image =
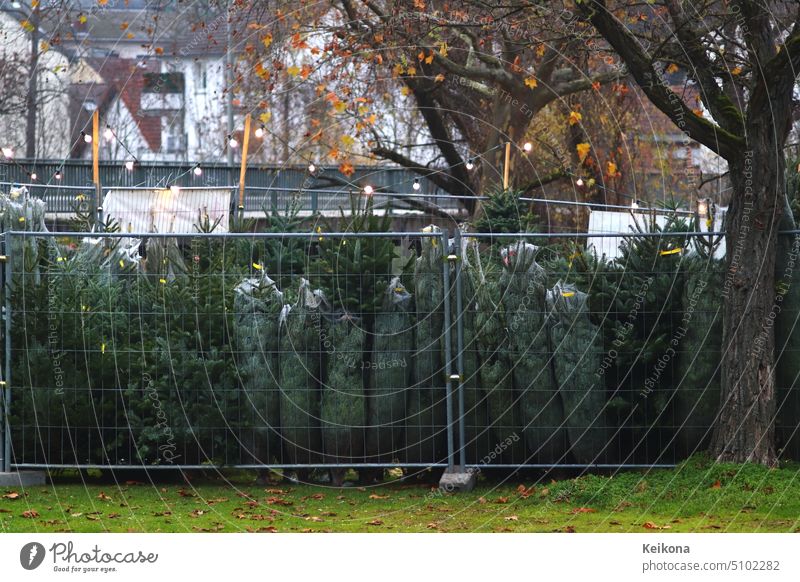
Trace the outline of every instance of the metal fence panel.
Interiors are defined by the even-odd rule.
[[[719,403],[724,264],[701,253],[709,234],[647,233],[629,237],[620,259],[607,262],[584,251],[583,238],[558,235],[446,233],[366,233],[155,235],[60,233],[7,233],[7,286],[5,343],[11,392],[9,459],[17,466],[153,466],[326,467],[340,473],[347,468],[462,465],[483,468],[669,466],[706,447]],[[793,383],[778,381],[777,439],[785,457],[797,459],[798,393]],[[795,343],[780,345],[779,367],[798,358]],[[782,314],[793,322],[799,314],[787,297]]]

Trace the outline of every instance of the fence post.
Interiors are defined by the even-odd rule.
[[[4,232],[0,244],[0,283],[3,302],[3,341],[5,356],[3,367],[2,382],[0,382],[0,396],[2,400],[0,407],[0,429],[2,433],[0,437],[1,450],[0,471],[6,473],[10,472],[11,456],[11,439],[9,415],[10,415],[11,396],[10,392],[11,386],[11,305],[9,287],[11,280],[11,262],[8,255],[8,251],[11,247],[9,239],[11,234]]]
[[[446,405],[447,455],[448,470],[452,470],[455,464],[454,429],[453,424],[452,367],[451,325],[450,302],[450,258],[448,254],[448,230],[444,227],[441,232],[443,281],[444,336],[445,352]]]
[[[463,328],[464,316],[462,272],[462,261],[461,230],[457,227],[454,232],[455,276],[456,310],[456,331],[457,337],[456,350],[456,373],[458,377],[458,415],[459,437],[459,465],[462,467],[466,466],[466,446],[464,376],[464,332]]]

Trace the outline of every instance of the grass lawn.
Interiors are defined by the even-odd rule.
[[[213,478],[196,476],[188,482],[116,482],[108,478],[55,477],[53,485],[0,491],[0,532],[574,532],[800,532],[800,464],[791,464],[771,470],[751,465],[719,465],[697,455],[674,470],[634,471],[556,479],[516,475],[505,480],[483,475],[474,493],[447,495],[420,483],[396,482],[379,486],[336,489],[322,485],[298,485],[285,481],[269,487],[254,485],[254,475],[238,473]]]

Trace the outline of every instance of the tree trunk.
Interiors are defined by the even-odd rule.
[[[768,128],[751,133],[750,149],[729,164],[733,195],[726,222],[727,246],[727,267],[723,283],[724,313],[721,404],[709,451],[718,460],[724,462],[754,462],[770,466],[775,465],[777,460],[774,443],[775,386],[774,323],[780,312],[783,296],[775,293],[775,260],[777,249],[777,231],[784,208],[784,163],[780,147]]]
[[[37,115],[38,79],[39,41],[39,10],[37,6],[32,12],[30,21],[33,28],[31,32],[30,57],[30,61],[28,87],[26,98],[26,159],[33,160],[36,156],[36,137]]]

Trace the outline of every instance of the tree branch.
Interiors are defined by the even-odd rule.
[[[740,137],[730,132],[694,113],[679,96],[669,88],[652,65],[652,60],[638,43],[634,35],[611,13],[606,9],[605,0],[585,0],[577,6],[624,61],[630,73],[653,104],[691,137],[726,159],[734,159],[740,155],[745,141]]]

